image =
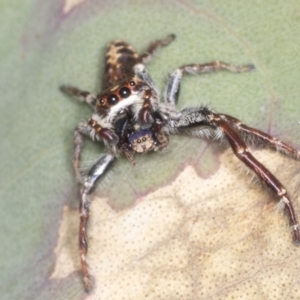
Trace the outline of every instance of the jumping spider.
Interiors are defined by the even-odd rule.
[[[271,136],[256,129],[249,127],[234,117],[216,112],[205,106],[188,107],[178,112],[176,107],[178,100],[181,79],[184,74],[197,74],[221,70],[225,70],[236,73],[247,72],[253,69],[253,65],[236,66],[220,61],[215,61],[203,64],[190,64],[182,66],[174,70],[169,77],[164,98],[164,103],[160,102],[159,95],[151,78],[145,67],[146,63],[151,60],[154,52],[158,49],[167,45],[175,39],[175,35],[171,34],[164,39],[152,42],[146,52],[139,55],[133,47],[121,40],[115,40],[108,47],[105,59],[105,70],[103,84],[103,92],[95,95],[72,86],[65,85],[60,88],[65,93],[76,98],[81,102],[85,102],[90,105],[94,112],[89,120],[80,122],[75,130],[73,164],[77,179],[81,187],[79,241],[81,268],[85,290],[90,291],[92,287],[91,278],[86,260],[88,247],[87,240],[87,227],[90,203],[89,194],[93,191],[96,181],[104,175],[115,159],[123,153],[130,162],[135,164],[133,156],[135,152],[144,154],[150,151],[157,151],[167,148],[170,134],[183,134],[192,135],[210,140],[227,141],[233,152],[248,168],[252,170],[265,185],[273,192],[280,202],[284,204],[292,227],[294,242],[300,243],[300,237],[297,220],[290,198],[282,184],[267,168],[254,158],[247,148],[244,141],[251,140],[299,160],[300,152],[290,146]],[[80,170],[80,160],[83,144],[83,135],[90,137],[93,141],[102,142],[107,147],[108,153],[102,154],[98,160],[91,168],[86,176],[82,176]]]

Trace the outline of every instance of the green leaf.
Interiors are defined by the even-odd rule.
[[[68,83],[93,92],[99,92],[106,44],[115,39],[123,39],[131,43],[139,51],[145,50],[149,43],[174,32],[178,39],[159,52],[147,67],[162,93],[170,71],[184,64],[220,60],[239,65],[253,63],[256,68],[255,72],[240,74],[224,72],[195,76],[187,76],[183,79],[179,106],[207,104],[217,110],[234,116],[249,124],[278,137],[299,147],[299,66],[300,4],[297,0],[272,1],[87,1],[3,0],[0,6],[1,28],[0,38],[1,140],[0,166],[1,232],[2,244],[0,248],[1,299],[77,299],[85,296],[78,270],[77,235],[78,215],[74,207],[78,205],[77,189],[71,166],[73,130],[80,120],[89,117],[90,110],[59,93],[59,85]],[[286,217],[273,211],[276,203],[259,185],[250,184],[245,172],[239,173],[240,165],[228,151],[224,154],[217,148],[195,138],[172,137],[168,152],[137,157],[138,167],[131,166],[124,158],[120,158],[108,178],[98,185],[93,201],[91,226],[88,234],[90,238],[89,262],[97,284],[95,291],[97,299],[120,299],[118,292],[121,288],[123,299],[198,299],[206,298],[240,299],[247,293],[249,299],[268,299],[297,298],[298,284],[293,280],[299,276],[299,249],[292,244]],[[295,203],[299,202],[297,187],[299,183],[299,163],[269,152],[255,153],[278,175],[294,198]],[[101,146],[87,141],[83,160],[87,168],[97,155],[106,150]]]

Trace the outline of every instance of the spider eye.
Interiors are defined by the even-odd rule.
[[[125,98],[129,97],[131,92],[130,93],[130,89],[126,87],[122,87],[119,92],[120,97]]]
[[[105,102],[105,100],[101,98],[100,100],[100,104],[103,105]]]
[[[110,94],[107,98],[108,102],[110,105],[114,105],[118,103],[118,97],[114,94]]]
[[[129,85],[130,83],[130,86],[135,86],[135,82],[134,81],[130,81]]]
[[[146,137],[143,137],[142,140],[144,143],[146,141]]]

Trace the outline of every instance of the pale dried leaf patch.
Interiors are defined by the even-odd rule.
[[[200,178],[192,166],[187,166],[175,180],[168,185],[144,197],[135,206],[121,212],[114,211],[107,204],[107,199],[94,198],[91,210],[92,215],[89,232],[89,246],[88,261],[98,284],[88,299],[200,299],[204,298],[215,299],[284,299],[288,294],[288,299],[297,298],[300,293],[299,284],[296,280],[300,267],[300,249],[293,244],[286,216],[276,208],[276,199],[270,195],[259,185],[252,183],[239,162],[228,152],[220,157],[220,168],[212,177],[205,179]],[[56,253],[57,257],[56,267],[52,277],[62,278],[79,268],[77,232],[78,224],[78,213],[65,209]],[[298,203],[299,199],[292,192],[297,190],[300,181],[299,174],[299,163],[268,151],[256,151],[255,156],[268,166],[278,176],[292,196],[298,216],[300,215]]]

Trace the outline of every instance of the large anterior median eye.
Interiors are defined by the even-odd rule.
[[[130,89],[126,87],[122,87],[119,92],[120,97],[125,98],[129,97],[131,93]]]
[[[118,97],[114,94],[110,94],[107,98],[108,102],[110,105],[114,105],[118,103]]]

